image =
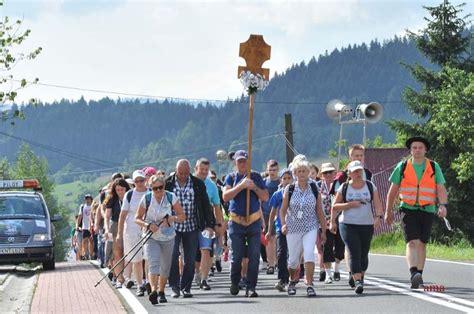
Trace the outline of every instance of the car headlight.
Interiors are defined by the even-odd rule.
[[[51,240],[51,236],[48,234],[35,234],[33,238],[33,241],[47,241]]]

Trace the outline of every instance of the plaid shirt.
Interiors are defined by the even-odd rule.
[[[186,184],[183,188],[179,185],[178,180],[175,181],[175,185],[173,191],[178,198],[186,216],[186,220],[182,223],[175,223],[175,229],[179,232],[189,232],[198,229],[197,215],[195,205],[195,195],[191,178],[189,176]]]

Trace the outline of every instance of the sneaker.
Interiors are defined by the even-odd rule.
[[[275,287],[275,289],[281,292],[283,292],[287,289],[284,288],[286,288],[286,284],[281,280],[277,282],[274,287]]]
[[[108,277],[110,281],[113,281],[114,275],[112,271],[111,270],[108,274]]]
[[[134,281],[132,280],[128,280],[126,284],[126,288],[129,289],[131,289],[134,285]]]
[[[195,284],[198,286],[200,285],[201,281],[201,277],[199,273],[196,273],[194,279]]]
[[[193,295],[190,291],[184,290],[182,290],[183,298],[192,298],[193,296]]]
[[[334,281],[340,281],[341,276],[340,278],[340,272],[334,272]]]
[[[411,277],[411,289],[418,289],[423,283],[422,274],[418,272]]]
[[[156,305],[159,304],[158,299],[158,295],[157,291],[152,291],[150,295],[149,296],[149,301],[150,301],[152,305]]]
[[[270,275],[274,274],[275,268],[274,266],[269,266],[266,271],[266,274]]]
[[[246,280],[245,278],[241,278],[240,282],[238,284],[239,289],[241,289],[242,290],[246,288]]]
[[[200,289],[203,290],[207,290],[205,291],[211,290],[211,288],[208,284],[206,280],[202,280],[200,284]]]
[[[146,290],[148,295],[150,295],[152,291],[151,286],[151,285],[148,281],[145,285],[145,290]]]
[[[116,281],[115,287],[117,288],[115,289],[119,289],[122,288],[123,284],[119,281]]]
[[[245,296],[251,298],[258,297],[258,295],[256,291],[255,290],[255,289],[248,288],[250,289],[246,289],[246,293]]]
[[[355,293],[358,294],[362,294],[364,289],[363,286],[362,282],[360,280],[356,280],[355,283]]]
[[[294,282],[290,282],[288,286],[288,287],[287,291],[288,295],[295,295],[296,293],[296,289],[295,284]]]
[[[220,260],[216,260],[215,264],[217,272],[220,272],[218,273],[222,272],[222,265]]]
[[[167,301],[164,291],[160,291],[162,292],[158,292],[159,299],[159,303],[167,303]]]
[[[319,277],[319,281],[322,282],[324,282],[326,278],[326,272],[324,271],[320,271]]]
[[[172,291],[171,296],[174,298],[178,298],[180,296],[180,292],[179,288],[176,287],[172,287]]]
[[[316,297],[316,293],[313,287],[312,286],[308,286],[307,289],[307,296],[310,297]]]
[[[232,295],[238,295],[238,294],[240,290],[240,288],[238,284],[236,284],[232,283],[230,289],[231,296]]]
[[[144,287],[138,287],[136,292],[136,296],[139,297],[145,296],[144,295],[145,291]]]
[[[332,284],[333,282],[332,276],[331,278],[330,276],[326,278],[325,283],[326,284]]]
[[[211,277],[215,276],[214,275],[215,269],[215,267],[211,267],[210,271],[208,275]]]

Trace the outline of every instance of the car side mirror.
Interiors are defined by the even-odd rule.
[[[62,220],[62,216],[59,214],[55,214],[54,216],[50,218],[50,221],[53,222],[61,221]]]

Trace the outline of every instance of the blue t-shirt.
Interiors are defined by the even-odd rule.
[[[216,185],[210,178],[206,177],[206,178],[204,181],[209,200],[211,205],[220,205],[220,199],[218,189]]]
[[[246,216],[246,199],[247,189],[242,189],[229,203],[229,211],[241,216]],[[235,187],[247,174],[242,175],[235,172],[226,176],[225,182],[225,186]],[[260,207],[260,202],[257,195],[254,191],[250,191],[250,214],[259,211]],[[254,182],[255,185],[261,189],[265,189],[265,184],[260,174],[256,172],[251,172],[251,178]]]
[[[282,205],[284,189],[280,189],[273,193],[273,194],[270,199],[269,204],[270,209],[273,208],[277,208],[277,211],[275,223],[275,228],[276,232],[281,232],[280,211]]]
[[[278,187],[280,183],[280,181],[278,180],[273,181],[268,177],[264,182],[267,190],[269,194],[269,196],[272,196],[278,189]],[[267,216],[270,214],[271,208],[269,204],[269,201],[265,201],[267,202],[262,202],[262,206],[263,214]]]

